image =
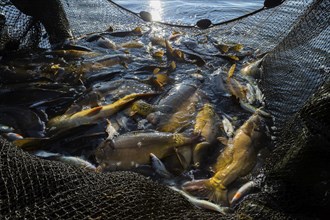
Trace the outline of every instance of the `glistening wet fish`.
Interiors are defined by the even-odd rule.
[[[136,27],[136,28],[130,31],[126,31],[114,32],[109,33],[109,35],[116,37],[120,37],[135,36],[142,36],[142,31],[141,27]]]
[[[255,188],[257,187],[257,186],[256,182],[252,181],[249,181],[239,188],[233,197],[230,202],[230,205],[233,206],[235,205],[241,200]]]
[[[249,64],[240,70],[243,75],[250,76],[256,79],[260,78],[262,71],[262,63],[264,58],[261,59],[256,61],[255,61],[252,63]]]
[[[197,199],[191,196],[185,192],[176,188],[177,187],[169,187],[173,190],[179,193],[184,197],[192,204],[199,208],[215,211],[225,215],[228,213],[228,208],[219,206],[219,205],[213,203],[208,201],[204,200]]]
[[[129,103],[137,99],[138,98],[151,96],[156,94],[152,93],[138,94],[134,93],[129,95],[128,95],[121,99],[111,104],[96,107],[89,109],[83,110],[79,112],[69,115],[64,115],[56,117],[50,120],[47,125],[51,130],[65,128],[77,127],[78,126],[95,122],[100,119],[109,117],[122,109]]]
[[[44,151],[38,151],[33,154],[37,156],[45,159],[59,161],[73,166],[81,168],[87,170],[92,171],[96,171],[96,167],[94,165],[87,161],[81,158],[77,157],[69,156],[65,156],[57,153],[53,153]]]
[[[208,160],[208,155],[213,154],[212,149],[218,149],[214,146],[217,142],[217,137],[221,135],[221,121],[219,117],[215,111],[212,105],[206,102],[203,107],[198,113],[196,117],[196,122],[194,128],[194,133],[199,134],[205,138],[205,142],[199,143],[195,146],[193,155],[194,165],[197,167],[204,167]]]
[[[150,157],[151,163],[152,168],[156,171],[155,172],[163,178],[173,178],[173,175],[167,170],[165,166],[157,156],[152,153],[150,153]]]
[[[238,178],[247,175],[252,170],[256,163],[257,159],[257,154],[260,148],[260,142],[263,132],[264,122],[258,113],[254,113],[237,131],[233,139],[219,156],[216,163],[213,168],[217,173],[209,179],[205,179],[188,182],[183,185],[183,189],[187,192],[197,196],[207,197],[208,199],[217,203],[218,204],[228,205],[227,188],[232,183]]]
[[[105,140],[97,149],[95,153],[96,160],[100,164],[98,170],[104,171],[123,170],[129,170],[138,166],[146,164],[150,162],[150,153],[152,153],[161,159],[167,156],[175,153],[174,148],[192,144],[200,142],[200,136],[190,136],[180,133],[172,134],[174,133],[159,132],[153,131],[151,132],[134,132],[123,134],[112,140]]]

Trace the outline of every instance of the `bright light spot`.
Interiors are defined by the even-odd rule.
[[[150,8],[150,12],[154,21],[160,21],[162,18],[163,11],[162,10],[162,5],[161,0],[150,0],[149,3]]]

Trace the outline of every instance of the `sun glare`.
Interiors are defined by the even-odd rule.
[[[162,15],[163,13],[161,0],[150,0],[149,3],[151,10],[150,12],[154,21],[158,21],[162,20]]]

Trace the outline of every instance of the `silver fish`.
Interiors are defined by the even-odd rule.
[[[225,207],[221,207],[220,205],[217,205],[211,202],[204,200],[197,199],[191,196],[183,191],[178,189],[175,187],[168,187],[171,189],[179,193],[184,197],[192,204],[199,208],[206,209],[214,211],[221,213],[225,215],[228,213],[229,209]]]

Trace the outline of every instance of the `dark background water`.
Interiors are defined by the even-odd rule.
[[[190,24],[194,24],[197,20],[205,18],[209,19],[214,23],[234,18],[238,16],[242,15],[260,8],[263,6],[263,0],[189,0],[191,1],[183,0],[115,0],[113,1],[135,12],[146,11],[150,12],[155,20],[169,21],[174,22],[178,22]]]

